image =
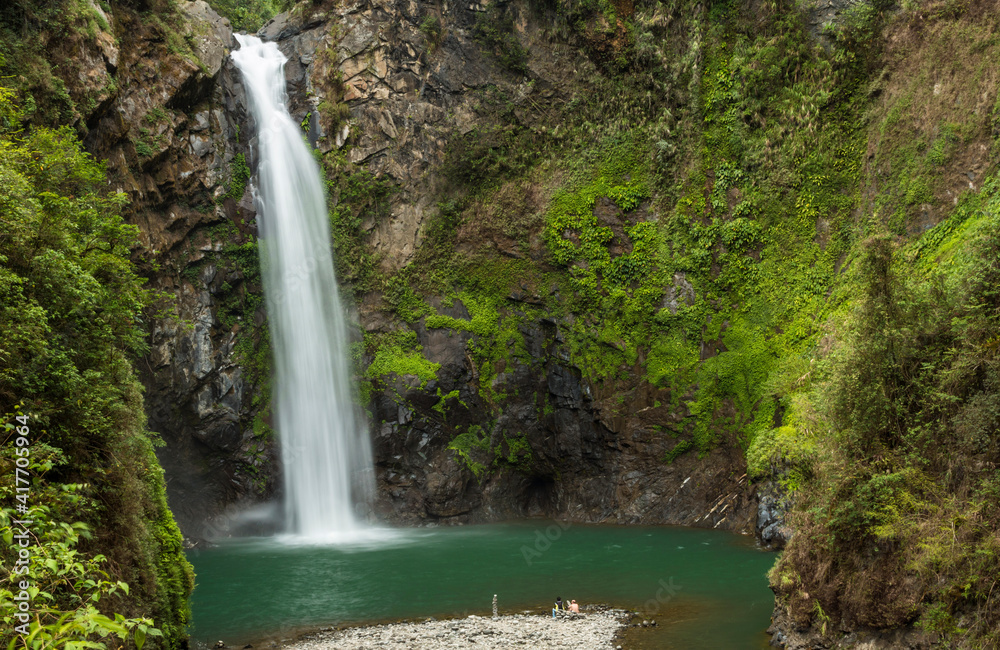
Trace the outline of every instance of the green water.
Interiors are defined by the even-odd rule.
[[[502,614],[547,607],[558,596],[581,604],[604,603],[636,609],[659,623],[654,632],[637,635],[635,645],[652,648],[766,648],[764,635],[774,603],[765,575],[775,556],[756,549],[749,539],[728,533],[676,527],[592,526],[531,522],[527,523],[397,531],[392,539],[352,546],[295,546],[275,540],[242,541],[188,554],[197,572],[197,587],[194,594],[192,635],[197,644],[224,640],[231,646],[273,635],[289,637],[302,627],[425,616],[447,617],[490,613],[493,594],[497,594]]]

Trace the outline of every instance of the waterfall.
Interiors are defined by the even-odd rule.
[[[275,369],[273,392],[282,454],[286,527],[291,534],[308,539],[352,539],[365,528],[353,505],[369,501],[373,490],[372,456],[364,419],[358,415],[352,396],[349,341],[333,268],[329,223],[320,171],[298,125],[292,120],[286,105],[284,66],[287,60],[274,43],[265,43],[253,36],[236,35],[241,48],[230,55],[242,75],[257,133],[257,179],[261,261]]]

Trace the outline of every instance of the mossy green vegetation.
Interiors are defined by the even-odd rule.
[[[647,382],[672,391],[676,403],[687,407],[686,441],[674,449],[707,452],[726,438],[747,448],[758,433],[769,429],[781,399],[765,392],[768,378],[783,358],[804,354],[816,341],[838,264],[851,242],[846,220],[854,204],[864,133],[848,116],[855,107],[862,83],[855,58],[822,50],[804,29],[801,15],[785,6],[771,10],[766,30],[734,4],[714,5],[703,31],[701,75],[691,81],[697,101],[676,118],[668,106],[628,107],[625,112],[638,116],[630,123],[611,122],[576,157],[548,206],[544,235],[550,262],[558,272],[550,281],[562,289],[556,309],[575,316],[567,334],[572,360],[591,381],[615,381],[631,375],[642,357]],[[664,178],[664,162],[687,150],[679,174]],[[679,122],[691,129],[681,150],[671,133]],[[605,83],[634,83],[635,70]],[[817,128],[821,108],[827,117],[822,131]],[[641,25],[650,21],[639,9],[635,19]]]
[[[439,399],[438,403],[434,405],[433,409],[438,412],[441,417],[446,417],[446,410],[451,400],[456,400],[458,404],[468,407],[464,403],[460,398],[460,392],[457,388],[446,394],[442,394],[440,388],[437,389],[437,395]]]
[[[0,77],[4,78],[3,86],[15,88],[20,96],[21,119],[27,121],[52,127],[64,124],[72,124],[81,118],[83,111],[94,109],[95,96],[72,98],[66,82],[67,74],[79,63],[59,55],[47,56],[46,43],[83,39],[93,43],[101,32],[105,38],[112,38],[112,31],[103,13],[84,0],[62,0],[55,2],[40,3],[29,0],[11,0],[0,16]],[[111,86],[104,90],[114,90],[112,77]],[[77,106],[81,100],[85,105]]]
[[[529,52],[520,42],[514,30],[514,18],[506,4],[491,4],[486,12],[479,15],[473,28],[473,36],[488,54],[495,58],[499,65],[515,73],[526,74]]]
[[[393,191],[393,185],[388,179],[376,177],[366,170],[353,169],[346,161],[343,152],[335,151],[328,154],[322,161],[325,174],[329,207],[329,216],[335,262],[338,281],[354,292],[359,293],[380,287],[377,272],[379,259],[364,243],[364,236],[374,225],[386,219],[389,211],[389,199]]]
[[[664,462],[722,445],[742,449],[753,480],[777,483],[800,500],[792,517],[800,532],[773,574],[774,587],[798,621],[831,635],[845,619],[876,627],[919,624],[966,648],[995,645],[996,607],[991,594],[997,514],[987,495],[996,494],[994,427],[994,292],[986,283],[995,271],[993,177],[997,116],[995,18],[954,2],[929,2],[892,12],[884,1],[859,3],[836,21],[811,34],[807,7],[782,1],[750,7],[737,2],[645,4],[555,2],[532,7],[574,30],[600,72],[548,115],[525,117],[499,88],[482,91],[477,131],[453,137],[442,168],[447,184],[413,261],[383,284],[384,310],[403,326],[466,332],[479,401],[494,415],[511,401],[503,377],[510,365],[540,363],[525,353],[525,329],[554,322],[559,357],[581,370],[585,382],[606,396],[647,383],[682,421],[655,430],[676,439]],[[458,427],[451,449],[481,481],[494,469],[495,431]],[[451,317],[429,305],[461,303],[470,318]],[[446,422],[454,403],[439,392],[435,408]],[[554,412],[546,397],[536,401],[540,418]]]
[[[995,138],[996,99],[991,91],[997,86],[993,66],[1000,58],[1000,46],[994,37],[995,22],[955,3],[943,3],[950,7],[944,13],[934,9],[934,18],[922,24],[916,9],[903,13],[895,22],[891,57],[887,57],[885,67],[871,83],[869,91],[881,96],[872,108],[873,133],[869,165],[881,175],[868,209],[887,223],[895,235],[916,235],[946,216],[965,188],[982,185],[984,169],[961,169],[964,157]],[[904,60],[908,70],[904,80],[893,77],[898,67]],[[938,73],[945,64],[952,75],[945,81]]]
[[[454,452],[457,458],[461,460],[477,479],[481,479],[487,470],[487,465],[473,458],[477,450],[489,455],[491,451],[488,437],[484,435],[482,427],[478,425],[473,425],[466,431],[460,434],[453,439],[448,448]]]
[[[415,332],[403,330],[379,336],[371,336],[367,342],[369,348],[376,350],[374,357],[366,372],[366,377],[371,380],[380,379],[394,374],[399,377],[412,376],[417,377],[423,386],[435,377],[440,365],[429,361],[423,356]]]
[[[93,500],[85,496],[87,486],[83,484],[53,484],[44,479],[45,475],[66,462],[62,452],[43,443],[23,446],[31,453],[26,469],[39,478],[32,486],[29,526],[15,524],[25,518],[10,509],[0,510],[0,531],[6,548],[17,549],[14,534],[23,535],[26,527],[39,542],[32,550],[26,573],[11,574],[10,586],[0,589],[0,619],[5,624],[2,639],[10,647],[73,647],[86,639],[98,647],[96,639],[116,637],[123,642],[132,639],[139,650],[144,646],[147,638],[164,636],[147,617],[127,618],[102,614],[97,607],[106,608],[108,602],[130,593],[128,584],[120,580],[114,580],[103,567],[107,561],[105,556],[78,552],[77,547],[94,536],[88,523],[72,520],[86,508],[94,508]],[[19,429],[30,434],[30,415],[21,410],[20,403],[14,412],[5,414],[5,434],[16,437]],[[49,610],[33,621],[20,618],[15,595],[33,594],[32,603],[37,610]],[[4,447],[3,462],[13,467],[17,458],[14,445]],[[16,485],[3,485],[0,489],[11,502],[15,501]],[[10,552],[8,572],[18,568],[15,554]],[[19,589],[22,581],[29,586],[30,591]]]
[[[999,478],[988,460],[996,453],[992,426],[996,412],[996,279],[998,267],[1000,204],[994,199],[998,181],[990,180],[981,191],[979,219],[960,246],[948,250],[950,264],[920,268],[923,256],[938,257],[945,239],[932,234],[902,248],[878,230],[863,243],[861,256],[848,277],[859,296],[852,311],[837,319],[841,338],[832,352],[817,365],[817,385],[805,395],[822,417],[823,432],[814,459],[814,479],[801,486],[796,538],[776,569],[786,582],[777,586],[796,616],[807,617],[795,594],[809,591],[825,608],[881,628],[915,623],[922,628],[943,634],[954,647],[989,647],[996,643],[997,606],[991,603],[990,592],[998,567],[995,533],[1000,517],[993,495]],[[858,589],[839,594],[839,608],[826,597],[826,585],[849,576]],[[816,557],[826,555],[834,560],[822,579],[811,575]],[[801,448],[804,437],[796,435],[780,445],[785,449]],[[907,575],[905,583],[894,582],[892,575]]]
[[[84,152],[70,128],[19,130],[21,116],[7,89],[0,89],[0,113],[9,118],[0,132],[0,332],[0,412],[5,413],[1,490],[6,505],[0,513],[0,533],[10,542],[15,489],[14,416],[22,416],[30,431],[32,516],[38,540],[32,566],[38,583],[31,637],[23,647],[56,647],[114,636],[178,649],[185,641],[193,574],[183,554],[179,532],[166,503],[162,472],[152,450],[157,437],[146,429],[141,390],[131,363],[146,345],[141,325],[155,296],[135,271],[130,255],[139,231],[122,220],[125,196],[108,192],[103,167]],[[13,592],[0,590],[3,641],[22,647],[12,635]],[[15,546],[3,544],[5,584],[15,564]]]
[[[246,190],[247,184],[252,176],[244,154],[242,153],[236,153],[230,166],[230,181],[225,194],[222,198],[227,198],[237,201],[241,200]]]
[[[83,136],[99,107],[116,96],[124,79],[117,64],[96,64],[112,50],[126,49],[139,38],[155,45],[146,56],[153,57],[171,54],[206,70],[196,51],[196,34],[174,0],[151,0],[109,3],[103,0],[10,0],[0,16],[0,77],[4,86],[17,91],[23,119],[26,123],[51,127],[70,124]],[[147,115],[131,137],[140,158],[148,158],[158,153],[164,137],[156,135]]]
[[[495,391],[494,381],[497,375],[511,358],[515,356],[527,361],[523,338],[518,328],[524,316],[512,313],[499,314],[497,303],[468,291],[461,291],[452,298],[458,300],[468,309],[471,316],[469,320],[434,314],[425,317],[425,326],[430,329],[443,328],[470,332],[474,335],[469,346],[479,380],[479,394],[491,404],[497,405],[503,396]]]
[[[700,34],[701,70],[686,53],[657,50],[647,42],[628,65],[610,68],[594,85],[610,100],[603,105],[584,96],[567,103],[556,133],[545,121],[531,123],[516,119],[499,90],[485,92],[479,105],[491,137],[453,141],[443,169],[453,183],[414,263],[386,283],[383,298],[402,321],[473,333],[470,349],[477,364],[480,397],[498,407],[506,397],[496,383],[497,371],[524,354],[520,326],[543,313],[557,317],[571,360],[590,382],[613,384],[636,376],[670,391],[676,407],[685,410],[684,439],[674,450],[707,452],[725,440],[748,448],[757,434],[770,429],[783,397],[767,392],[769,375],[787,359],[806,354],[819,338],[819,323],[830,308],[827,295],[852,236],[847,222],[857,187],[864,133],[850,116],[865,85],[856,58],[828,52],[814,43],[797,12],[785,6],[771,9],[767,31],[734,4],[713,6],[708,24],[687,23]],[[484,249],[472,255],[454,253],[460,239],[476,234],[513,239],[512,246],[526,252],[531,232],[540,234],[546,247],[543,263],[500,257]],[[503,222],[528,206],[508,205],[511,186],[550,186],[541,218],[513,229]],[[428,312],[422,293],[460,300],[472,316],[468,321]],[[678,106],[652,93],[685,79],[696,101]],[[651,33],[657,30],[654,7],[628,18]],[[511,301],[512,292],[541,294],[533,304]],[[690,131],[683,143],[673,133],[682,124]],[[830,116],[822,130],[817,128],[820,109]]]
[[[209,3],[216,12],[230,20],[234,31],[252,33],[256,32],[269,20],[279,13],[291,9],[294,4],[294,0],[209,0]]]
[[[998,87],[976,57],[966,58],[957,52],[976,50],[986,62],[996,59],[992,22],[944,2],[902,12],[887,26],[893,49],[886,53],[886,68],[869,84],[870,116],[867,174],[863,173],[856,236],[831,295],[820,347],[782,382],[789,401],[784,426],[761,438],[748,454],[751,470],[782,480],[799,495],[793,519],[797,534],[771,574],[772,586],[796,622],[832,633],[833,625],[845,620],[876,628],[914,626],[938,634],[948,647],[984,648],[996,645],[1000,612],[991,595],[997,569],[995,533],[1000,522],[992,497],[997,484],[994,437],[984,432],[995,415],[995,277],[997,270],[995,152],[990,152],[990,105]],[[964,69],[948,84],[949,100],[939,98],[945,87],[932,79],[941,64]],[[982,166],[971,176],[957,159],[971,154]],[[902,61],[915,73],[892,79],[893,68]]]
[[[510,437],[505,434],[492,436],[499,439],[492,445],[490,435],[481,425],[472,425],[465,431],[457,435],[448,446],[449,450],[453,451],[457,459],[465,465],[479,481],[483,480],[489,471],[494,471],[505,468],[510,468],[516,471],[526,471],[530,468],[532,457],[530,446],[523,434],[518,433]]]

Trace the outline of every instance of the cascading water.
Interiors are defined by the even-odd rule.
[[[265,43],[253,36],[236,35],[241,48],[230,55],[242,75],[257,133],[261,263],[275,366],[274,393],[284,473],[286,526],[295,535],[311,539],[352,539],[365,529],[353,506],[369,499],[372,492],[372,458],[363,418],[358,417],[352,397],[348,338],[333,268],[326,205],[318,166],[286,107],[284,67],[287,60],[274,43]]]

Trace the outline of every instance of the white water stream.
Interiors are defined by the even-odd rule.
[[[261,260],[275,368],[273,384],[283,468],[286,527],[295,536],[312,540],[346,541],[365,536],[366,527],[354,506],[370,501],[373,488],[372,455],[364,421],[357,413],[352,394],[349,342],[333,268],[327,210],[319,168],[303,138],[303,132],[290,116],[286,106],[284,66],[287,60],[274,43],[265,43],[253,36],[236,35],[241,47],[230,55],[242,75],[257,134],[258,214]]]

